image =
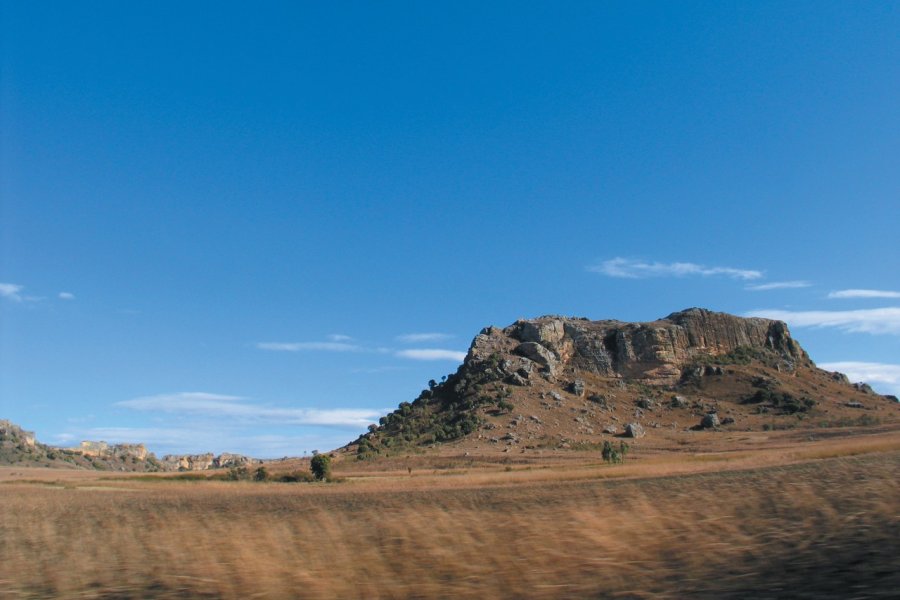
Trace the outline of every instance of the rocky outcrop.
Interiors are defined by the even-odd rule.
[[[183,471],[194,471],[254,465],[260,461],[239,454],[225,453],[216,456],[212,453],[206,453],[194,455],[165,455],[161,462],[166,470]]]
[[[811,363],[807,355],[793,339],[783,322],[757,318],[743,318],[698,308],[693,308],[672,314],[658,321],[642,323],[625,323],[617,321],[590,321],[585,319],[553,316],[518,322],[504,329],[487,327],[474,339],[464,365],[475,371],[501,357],[516,356],[535,364],[543,377],[551,381],[569,372],[593,373],[600,376],[645,381],[652,384],[675,383],[685,376],[686,368],[697,369],[696,360],[728,356],[733,353],[749,352],[765,356],[785,372]],[[700,365],[697,376],[722,374],[722,367]]]
[[[122,460],[132,459],[142,461],[147,460],[151,455],[144,444],[109,444],[104,441],[82,441],[78,447],[70,448],[71,451],[85,456],[104,458],[112,458]]]
[[[19,445],[25,448],[35,448],[36,441],[34,432],[25,430],[8,420],[0,420],[0,444],[12,446]]]

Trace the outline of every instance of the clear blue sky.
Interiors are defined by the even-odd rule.
[[[67,444],[86,439],[145,442],[157,453],[213,450],[277,456],[335,447],[355,437],[370,421],[456,367],[471,338],[484,326],[548,313],[648,321],[689,306],[784,317],[817,363],[836,363],[885,392],[900,392],[900,5],[894,2],[713,2],[695,3],[581,2],[83,3],[2,1],[0,89],[0,414],[34,430],[46,443]]]

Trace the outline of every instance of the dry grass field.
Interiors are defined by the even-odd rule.
[[[823,435],[820,439],[777,437],[755,449],[675,453],[639,448],[625,465],[604,466],[593,452],[550,455],[505,464],[464,456],[377,463],[338,462],[339,484],[296,484],[172,480],[5,468],[0,477],[0,598],[686,598],[896,598],[900,585],[900,437],[895,430],[862,436]]]

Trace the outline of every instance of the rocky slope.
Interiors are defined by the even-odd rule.
[[[663,427],[676,430],[735,428],[754,429],[875,423],[898,418],[896,398],[876,395],[867,385],[851,384],[844,376],[817,369],[783,322],[756,318],[743,318],[693,307],[653,322],[631,323],[551,316],[519,321],[505,328],[487,327],[475,338],[460,369],[440,383],[433,382],[411,403],[405,402],[345,449],[363,458],[447,442],[484,444],[508,451],[508,446],[560,448],[598,444],[607,436],[628,432],[634,435]]]

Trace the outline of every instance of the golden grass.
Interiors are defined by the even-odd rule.
[[[900,588],[900,441],[893,435],[716,455],[652,456],[611,468],[592,461],[547,468],[473,469],[453,474],[405,471],[355,477],[347,467],[347,483],[337,485],[76,479],[42,484],[8,483],[0,486],[0,598],[594,598],[775,597],[808,598],[889,598]]]

